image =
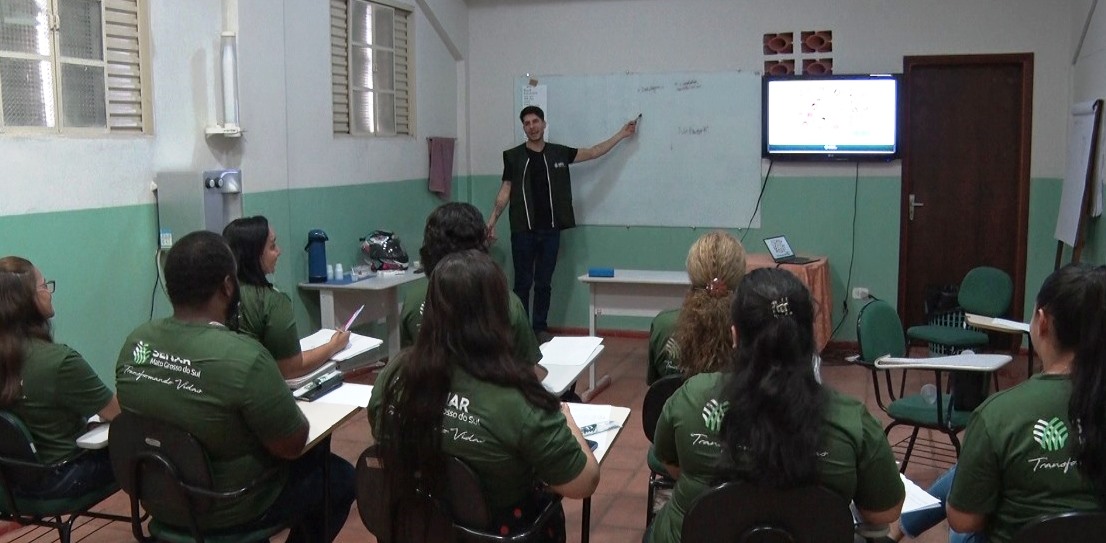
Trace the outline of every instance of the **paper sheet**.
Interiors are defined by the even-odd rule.
[[[583,337],[555,337],[540,347],[543,356],[542,363],[556,365],[583,365],[591,358],[592,354],[602,343],[602,338],[591,336]]]
[[[349,343],[345,348],[333,356],[330,360],[340,361],[344,361],[379,346],[384,342],[382,340],[354,333],[351,333]],[[305,351],[316,348],[327,343],[336,331],[332,329],[320,329],[320,330],[300,340],[301,351]]]
[[[900,473],[900,475],[906,490],[906,495],[902,511],[902,513],[933,507],[941,506],[941,502]]]
[[[353,405],[366,409],[374,386],[347,382],[336,389],[316,399],[314,403],[321,403],[347,405]]]

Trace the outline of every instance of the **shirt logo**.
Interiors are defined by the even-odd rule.
[[[702,412],[704,423],[708,430],[715,433],[719,432],[724,416],[729,404],[728,401],[719,403],[716,399],[711,399],[704,407]]]
[[[138,341],[133,351],[133,364],[137,366],[145,365],[149,362],[151,355],[151,349],[148,344],[146,344],[142,341]]]
[[[1069,436],[1069,432],[1065,424],[1058,417],[1053,417],[1049,422],[1039,418],[1033,429],[1033,439],[1046,451],[1057,451],[1064,447]]]
[[[677,369],[676,363],[679,359],[679,352],[680,352],[678,344],[674,338],[669,338],[662,349],[662,356],[665,367],[669,369]]]
[[[555,162],[553,166],[555,168],[564,168],[568,166],[563,162]]]

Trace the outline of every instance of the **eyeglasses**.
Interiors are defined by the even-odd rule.
[[[44,283],[37,288],[48,291],[50,293],[55,293],[56,283],[53,279],[49,281],[44,281]]]

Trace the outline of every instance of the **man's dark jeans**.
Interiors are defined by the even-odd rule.
[[[515,274],[514,291],[528,312],[530,307],[530,291],[533,286],[533,311],[531,322],[533,329],[538,332],[546,330],[548,326],[547,321],[551,295],[551,282],[558,255],[561,231],[550,229],[512,232],[512,252]]]

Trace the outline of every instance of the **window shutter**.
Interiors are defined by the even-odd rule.
[[[347,0],[330,0],[331,40],[331,44],[333,123],[333,133],[350,134],[350,102],[349,91],[350,87],[348,53],[348,31]]]
[[[107,80],[107,117],[109,130],[114,133],[142,133],[146,131],[148,119],[142,96],[144,86],[143,81],[141,50],[145,38],[140,28],[141,13],[140,0],[103,0],[104,12],[103,27]]]
[[[409,32],[410,12],[396,9],[394,20],[394,64],[395,68],[394,81],[395,88],[396,134],[410,135],[413,133],[411,124],[410,89],[411,85],[409,48],[410,38]]]

